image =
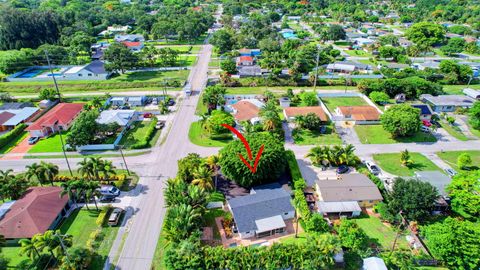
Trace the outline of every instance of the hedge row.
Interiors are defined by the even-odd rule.
[[[24,130],[27,126],[26,124],[20,124],[12,130],[1,136],[0,137],[0,149],[4,147],[9,143],[18,137]]]
[[[302,178],[302,176],[294,153],[292,150],[288,150],[286,151],[287,161],[289,166],[292,179],[293,183],[294,182],[297,180]]]
[[[209,139],[214,140],[228,140],[233,138],[231,134],[232,133],[222,133],[224,134],[219,134],[211,135],[210,134]]]
[[[110,205],[105,206],[107,207],[102,208],[102,209],[96,220],[96,224],[100,227],[104,226],[104,225],[108,218],[108,213],[109,215],[110,211],[113,207]]]
[[[143,139],[135,144],[134,144],[130,147],[133,149],[140,149],[150,147],[150,142],[154,135],[156,130],[156,126],[158,119],[155,117],[153,117],[150,123]]]

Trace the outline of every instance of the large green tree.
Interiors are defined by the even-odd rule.
[[[202,102],[207,106],[209,113],[213,110],[218,106],[224,105],[225,103],[224,95],[226,94],[226,88],[222,87],[219,85],[215,85],[213,86],[209,86],[207,87],[202,95]]]
[[[455,54],[462,52],[465,48],[466,43],[464,39],[462,38],[452,38],[450,39],[449,39],[446,45],[441,47],[441,51],[450,56],[450,55]]]
[[[96,120],[99,114],[95,109],[90,111],[83,111],[75,120],[71,128],[70,127],[70,132],[67,136],[66,141],[71,147],[75,147],[79,146],[86,145],[92,142],[98,129],[98,124]]]
[[[226,128],[221,125],[226,124],[231,126],[235,126],[235,121],[233,116],[230,114],[224,111],[219,110],[216,110],[212,111],[211,116],[206,120],[205,127],[210,134],[220,134],[225,133],[230,131]]]
[[[277,180],[280,175],[285,171],[286,165],[286,156],[283,142],[277,139],[269,133],[255,133],[245,136],[252,152],[253,160],[250,160],[244,145],[240,140],[235,140],[229,143],[227,146],[220,150],[220,164],[222,172],[227,178],[234,181],[241,186],[248,187]],[[264,149],[258,164],[256,173],[252,173],[239,157],[239,153],[253,166],[254,160],[259,150],[262,145],[264,145]]]
[[[383,128],[387,131],[392,134],[393,137],[401,137],[410,136],[414,134],[419,131],[421,125],[419,109],[414,108],[407,104],[403,104],[401,105],[396,105],[389,108],[382,114],[380,118]]]
[[[132,52],[127,46],[121,43],[114,43],[106,49],[104,53],[104,57],[106,61],[105,69],[109,71],[124,73],[128,69],[130,69],[136,66],[138,61],[138,57],[134,54]]]
[[[452,210],[465,218],[470,219],[479,219],[480,215],[480,169],[475,171],[466,171],[459,174],[453,177],[452,182],[447,186],[447,190],[451,199],[451,204]]]
[[[407,219],[422,221],[429,217],[434,209],[435,203],[439,195],[437,189],[429,183],[414,179],[410,180],[406,180],[401,178],[397,178],[394,183],[388,202],[388,210],[393,216],[401,212]]]
[[[469,111],[469,119],[470,123],[474,129],[480,130],[480,101],[476,101],[473,106]]]
[[[342,26],[341,25],[333,24],[328,27],[328,29],[323,33],[322,34],[322,39],[325,40],[331,40],[335,41],[338,40],[342,40],[346,38],[346,33]]]
[[[436,44],[439,44],[443,42],[445,37],[445,29],[441,25],[430,22],[420,22],[412,25],[406,32],[406,37],[413,42],[417,44],[423,44],[428,46],[432,46]]]
[[[480,223],[477,222],[463,221],[448,216],[443,222],[437,222],[431,225],[422,228],[421,233],[426,239],[429,249],[437,259],[444,261],[450,269],[461,269],[465,270],[470,269],[478,269],[480,266],[480,252],[478,252],[478,247],[480,247]]]

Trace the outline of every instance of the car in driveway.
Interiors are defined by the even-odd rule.
[[[376,175],[380,174],[380,169],[377,165],[370,161],[366,161],[368,162],[365,162],[365,164],[367,168],[372,174]]]
[[[339,174],[343,174],[348,172],[349,171],[349,167],[346,165],[341,165],[336,169],[336,173]]]
[[[458,174],[456,171],[451,168],[446,168],[445,171],[448,175],[452,177]]]
[[[110,226],[114,226],[118,225],[119,222],[122,214],[124,210],[120,208],[114,208],[109,217],[108,221],[108,225]]]
[[[101,195],[115,196],[119,196],[120,195],[120,191],[117,187],[110,185],[104,185],[100,187],[99,191]]]
[[[37,137],[33,136],[35,137],[30,137],[28,140],[28,144],[31,145],[32,145],[38,142],[40,138],[41,137]]]
[[[102,195],[99,199],[100,202],[104,203],[108,203],[113,202],[115,201],[117,196],[111,195]]]
[[[160,129],[164,128],[165,124],[165,121],[158,121],[156,124],[156,129]]]
[[[145,118],[152,118],[153,116],[153,114],[151,113],[144,113],[143,116]]]
[[[167,103],[167,106],[171,106],[175,105],[175,101],[173,99],[169,99]]]
[[[421,131],[425,133],[430,133],[431,131],[432,130],[428,127],[422,125],[420,128],[420,132]]]

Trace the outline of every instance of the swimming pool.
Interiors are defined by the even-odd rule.
[[[15,77],[20,78],[32,78],[38,75],[44,71],[45,70],[39,69],[33,69],[25,72]]]

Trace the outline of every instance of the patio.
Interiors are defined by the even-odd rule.
[[[224,230],[222,224],[222,217],[217,217],[215,221],[220,233],[222,245],[226,248],[230,247],[241,246],[269,246],[276,242],[280,242],[280,239],[291,236],[295,234],[295,224],[293,219],[287,220],[284,221],[286,225],[285,231],[282,233],[278,233],[274,235],[258,238],[254,237],[245,239],[241,239],[238,233],[234,233],[232,238],[227,238]],[[303,232],[301,226],[298,226],[299,233]]]

